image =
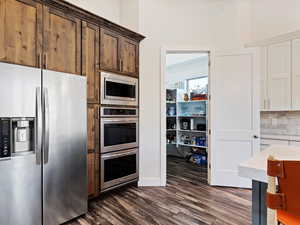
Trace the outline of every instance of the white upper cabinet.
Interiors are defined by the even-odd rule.
[[[300,62],[300,39],[296,39],[292,41],[292,85],[292,109],[295,110],[300,110]]]
[[[261,61],[261,68],[260,85],[260,107],[262,111],[268,109],[268,105],[267,98],[268,100],[267,89],[267,53],[267,49],[266,47],[262,47],[260,52],[261,56],[260,55]]]
[[[291,110],[291,42],[290,42],[286,42],[269,46],[267,56],[267,77],[268,81],[267,88],[267,93],[268,97],[267,101],[267,110],[275,110],[279,111],[284,110]]]

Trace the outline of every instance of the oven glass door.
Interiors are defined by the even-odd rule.
[[[101,123],[101,136],[102,134],[101,143],[101,152],[103,153],[115,151],[123,149],[127,149],[137,147],[138,145],[138,120],[135,118],[113,119],[112,118],[106,119],[103,118]]]
[[[132,150],[120,151],[119,152],[106,154],[101,156],[101,189],[103,190],[113,186],[121,184],[132,180],[138,178],[138,152],[137,148]]]
[[[126,99],[131,100],[135,100],[136,98],[136,86],[137,85],[128,83],[115,81],[113,80],[112,80],[109,79],[105,80],[105,90],[106,98],[117,99],[123,98]]]

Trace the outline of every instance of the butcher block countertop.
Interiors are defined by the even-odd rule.
[[[300,147],[290,146],[286,146],[274,145],[267,148],[263,151],[259,153],[257,153],[254,157],[247,161],[240,164],[239,167],[239,176],[252,179],[258,181],[267,183],[267,160],[270,155],[274,156],[276,158],[274,159],[283,160],[291,160],[300,161]]]

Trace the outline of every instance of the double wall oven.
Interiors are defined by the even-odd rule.
[[[101,169],[100,184],[102,192],[133,182],[137,181],[139,176],[138,167],[139,155],[138,151],[139,141],[138,104],[138,80],[134,78],[108,73],[102,73],[101,76],[102,85],[101,94],[100,123],[100,129]]]

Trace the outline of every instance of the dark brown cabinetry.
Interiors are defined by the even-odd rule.
[[[100,53],[101,53],[100,60],[100,65],[101,69],[116,72],[120,70],[120,46],[121,36],[114,32],[102,28],[101,31],[101,46]]]
[[[99,88],[100,83],[99,64],[99,56],[100,52],[99,45],[99,29],[97,26],[84,22],[82,24],[82,75],[87,76],[87,97],[89,103],[99,103],[99,97],[100,93]]]
[[[31,0],[24,0],[20,1],[12,0],[0,0],[0,61],[23,65],[27,66],[38,67],[41,65],[39,63],[42,52],[42,5]]]
[[[81,75],[86,76],[87,80],[87,99],[88,147],[87,161],[88,165],[88,189],[90,198],[97,197],[100,189],[99,184],[99,119],[98,112],[100,101],[100,71],[105,70],[120,74],[138,77],[139,71],[139,42],[144,38],[143,36],[95,15],[90,13],[64,1],[58,0],[0,0],[0,61],[28,66]]]
[[[57,10],[48,7],[44,7],[44,66],[46,69],[63,72],[75,74],[81,74],[81,23],[80,19],[74,17],[66,14]]]
[[[138,77],[139,59],[139,46],[137,42],[131,40],[126,38],[122,38],[121,47],[121,54],[120,52],[121,58],[121,72],[134,76]]]
[[[96,105],[88,105],[87,113],[88,117],[87,123],[88,125],[88,132],[87,130],[88,136],[88,145],[87,143],[88,149],[88,154],[87,158],[88,166],[88,189],[89,197],[94,197],[98,195],[99,191],[99,144],[98,142],[99,138],[99,133],[98,106]]]
[[[138,77],[139,51],[139,43],[130,39],[124,37],[116,33],[103,28],[101,30],[101,43],[100,54],[101,52],[100,61],[100,69],[104,70],[130,75]]]

